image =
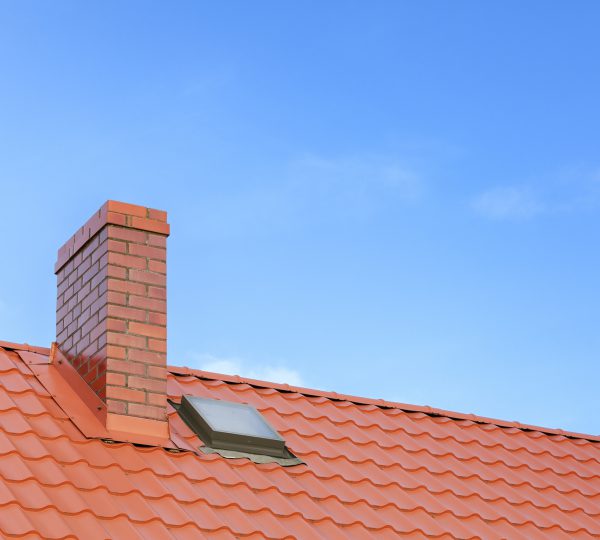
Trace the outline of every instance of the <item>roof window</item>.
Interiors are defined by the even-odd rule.
[[[252,457],[252,455],[269,456],[273,458],[296,459],[285,446],[285,441],[277,432],[253,406],[245,404],[192,396],[182,396],[181,405],[177,408],[180,416],[205,444],[209,451],[216,451],[226,457]],[[231,451],[225,454],[221,451]]]

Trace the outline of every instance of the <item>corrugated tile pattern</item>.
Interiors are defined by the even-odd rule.
[[[199,377],[193,374],[169,375],[168,388],[169,397],[177,402],[183,393],[249,403],[257,407],[288,441],[289,448],[307,464],[285,468],[275,464],[257,465],[245,459],[228,460],[222,457],[85,439],[14,351],[0,349],[0,531],[4,537],[35,538],[220,538],[361,538],[519,538],[600,538],[600,442],[426,414],[277,389]],[[184,446],[196,447],[199,443],[171,408],[169,416],[174,436]]]

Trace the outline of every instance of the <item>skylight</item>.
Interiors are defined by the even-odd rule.
[[[189,396],[183,396],[179,410],[181,416],[207,446],[214,449],[219,449],[284,458],[292,456],[286,448],[284,439],[272,428],[258,411],[250,405],[219,400]]]

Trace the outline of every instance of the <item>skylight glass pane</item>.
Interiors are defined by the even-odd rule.
[[[194,407],[201,415],[214,431],[228,433],[281,440],[281,438],[265,421],[260,414],[253,408],[247,405],[209,399],[190,397],[190,400]]]

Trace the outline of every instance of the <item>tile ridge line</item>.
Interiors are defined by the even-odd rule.
[[[454,420],[464,420],[480,424],[490,424],[502,428],[514,428],[524,431],[537,431],[546,435],[561,436],[571,439],[580,439],[592,442],[600,442],[600,435],[595,435],[523,423],[516,421],[510,421],[482,416],[471,413],[463,413],[436,408],[425,405],[416,405],[359,396],[342,394],[334,392],[248,378],[237,375],[228,375],[181,366],[168,365],[167,369],[172,375],[187,376],[194,376],[200,379],[220,381],[227,383],[240,384],[247,384],[254,387],[272,389],[284,392],[294,392],[309,397],[321,397],[336,401],[347,401],[359,405],[370,405],[385,409],[396,409],[408,412],[418,412],[434,417],[444,417]]]
[[[0,348],[9,350],[22,351],[32,352],[44,355],[50,355],[51,347],[34,346],[27,343],[16,343],[8,341],[0,340]]]
[[[501,428],[514,428],[524,431],[536,431],[547,435],[560,436],[567,438],[585,440],[592,442],[600,442],[600,435],[595,435],[522,423],[515,421],[509,421],[481,416],[470,413],[466,414],[458,412],[435,408],[425,405],[421,406],[366,397],[342,394],[331,391],[326,391],[242,377],[238,375],[227,375],[181,366],[167,365],[167,371],[175,375],[190,375],[201,379],[222,381],[227,383],[242,384],[247,384],[254,387],[272,389],[284,392],[294,392],[309,397],[321,397],[335,401],[347,401],[359,405],[370,405],[385,409],[396,409],[408,412],[418,412],[434,417],[444,417],[454,420],[466,420],[474,423],[495,425]],[[26,343],[22,344],[0,340],[0,349],[28,351],[44,355],[50,355],[51,347],[32,346]]]

